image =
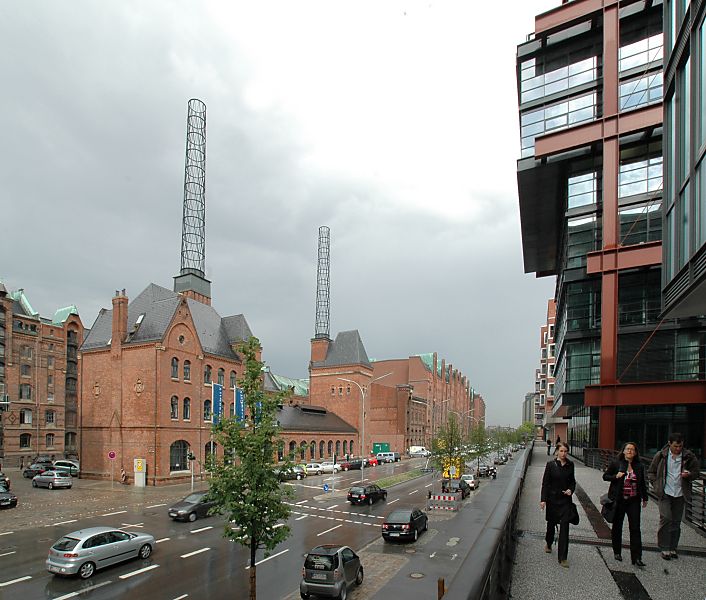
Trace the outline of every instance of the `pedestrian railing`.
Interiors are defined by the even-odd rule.
[[[529,444],[520,461],[516,464],[509,484],[490,516],[484,528],[443,596],[443,600],[498,600],[508,598],[517,539],[516,528],[519,511],[520,499],[528,464],[530,463],[534,444]]]

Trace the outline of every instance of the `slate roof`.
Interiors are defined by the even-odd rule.
[[[335,340],[330,343],[328,349],[325,361],[312,362],[312,367],[323,367],[343,365],[360,364],[372,368],[358,330],[351,330],[338,333]]]
[[[322,407],[311,406],[283,405],[277,410],[277,418],[281,426],[284,431],[295,431],[356,434],[357,430],[338,416]]]
[[[128,304],[128,333],[126,343],[142,343],[162,340],[173,318],[181,298],[180,294],[152,283]],[[252,333],[243,315],[238,315],[221,318],[214,308],[187,297],[187,305],[191,314],[202,348],[206,353],[223,356],[230,359],[238,359],[230,345],[248,338]],[[102,309],[85,340],[81,350],[88,350],[105,347],[110,343],[112,334],[112,309]],[[137,322],[140,315],[144,315],[139,325]]]

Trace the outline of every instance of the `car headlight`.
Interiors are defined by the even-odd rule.
[[[179,510],[178,509],[177,514],[186,514],[187,511],[185,510]]]

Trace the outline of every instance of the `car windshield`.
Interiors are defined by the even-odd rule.
[[[0,493],[9,493],[9,491],[5,484],[0,484]]]
[[[389,522],[403,522],[401,523],[409,522],[411,518],[411,511],[407,510],[395,510],[385,519]]]
[[[318,570],[331,571],[338,565],[337,554],[331,555],[308,554],[305,560],[305,569]]]
[[[365,492],[365,488],[361,487],[353,487],[348,491],[351,493],[363,493]]]
[[[72,550],[78,544],[80,540],[75,538],[67,537],[61,537],[51,548],[58,551],[65,551]]]
[[[201,494],[190,494],[190,495],[185,498],[184,498],[183,502],[190,503],[197,503],[201,501],[205,495]]]

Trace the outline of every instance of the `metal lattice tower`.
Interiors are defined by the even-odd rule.
[[[329,338],[330,328],[330,229],[326,226],[319,227],[318,250],[317,283],[316,312],[315,338]]]
[[[199,99],[190,99],[188,103],[186,150],[185,166],[183,212],[181,258],[181,274],[192,273],[204,277],[205,273],[205,176],[206,154],[206,104]]]

